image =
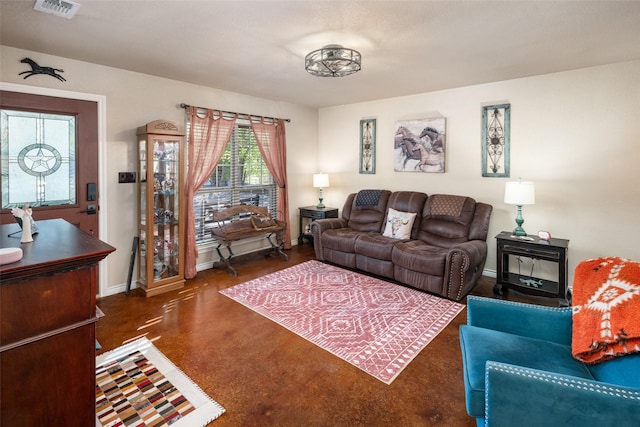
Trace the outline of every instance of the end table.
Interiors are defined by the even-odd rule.
[[[298,244],[301,245],[304,243],[304,239],[312,240],[313,238],[307,227],[313,221],[317,219],[332,218],[338,218],[338,209],[330,207],[318,208],[315,206],[308,206],[304,207],[299,207],[299,231]]]
[[[557,298],[560,306],[570,306],[571,295],[567,285],[568,279],[567,256],[569,240],[556,238],[552,238],[547,241],[531,235],[521,237],[513,236],[511,232],[502,232],[496,236],[497,246],[497,279],[493,290],[495,295],[502,295],[503,288],[513,289],[517,291],[533,295]],[[557,263],[558,267],[558,276],[556,281],[548,280],[530,276],[509,272],[509,256],[514,256],[544,260]]]

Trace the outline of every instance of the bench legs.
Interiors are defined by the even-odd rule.
[[[216,249],[220,259],[220,262],[224,263],[230,275],[237,278],[237,272],[230,262],[234,254],[229,243],[225,245],[227,249],[228,253],[228,257],[225,257],[220,249],[223,243],[219,243]]]
[[[282,249],[283,245],[277,243],[272,240],[273,233],[271,233],[266,236],[266,238],[269,242],[271,246],[272,250],[269,255],[272,256],[276,256],[276,255],[280,256],[283,260],[288,261],[288,255],[282,251]]]
[[[231,260],[235,255],[232,250],[231,245],[232,242],[223,242],[218,244],[216,250],[220,258],[220,262],[224,264],[227,269],[229,274],[234,277],[237,277],[237,272],[235,268],[231,265]],[[288,262],[288,256],[282,249],[283,245],[273,241],[272,237],[274,233],[269,233],[266,237],[272,249],[267,256],[271,256],[273,257],[278,256],[284,260]],[[227,256],[224,256],[220,248],[224,245],[226,247],[228,254]]]

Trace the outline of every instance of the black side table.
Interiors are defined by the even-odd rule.
[[[330,207],[318,208],[315,206],[308,206],[304,207],[299,207],[300,218],[299,219],[299,231],[298,244],[301,245],[304,243],[304,239],[313,240],[311,233],[307,231],[307,226],[313,221],[317,219],[332,218],[338,218],[338,209]]]
[[[564,239],[552,238],[548,241],[541,240],[536,236],[529,235],[525,237],[512,236],[512,232],[502,232],[496,236],[497,244],[497,280],[493,290],[495,295],[502,295],[503,288],[513,289],[525,293],[533,295],[557,298],[560,306],[570,306],[571,296],[567,286],[568,279],[567,256],[569,240]],[[515,256],[550,261],[558,264],[558,277],[556,282],[526,275],[515,273],[509,271],[509,256]]]

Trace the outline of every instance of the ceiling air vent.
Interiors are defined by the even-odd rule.
[[[34,9],[38,11],[69,19],[73,17],[81,5],[69,0],[36,0],[35,4]]]

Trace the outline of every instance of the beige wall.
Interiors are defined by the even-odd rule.
[[[468,195],[494,206],[489,233],[489,253],[486,273],[495,273],[496,264],[494,236],[503,230],[513,230],[516,207],[503,204],[504,183],[519,177],[535,182],[537,204],[523,207],[524,229],[535,235],[539,229],[549,230],[554,237],[570,239],[569,254],[570,282],[576,264],[581,260],[601,256],[617,256],[640,259],[640,85],[640,61],[630,62],[430,93],[322,109],[319,113],[319,168],[330,174],[331,187],[324,191],[325,205],[341,207],[346,194],[365,188],[376,188],[418,190],[429,194],[442,193]],[[393,140],[396,120],[446,117],[447,173],[393,172]],[[500,103],[511,103],[511,178],[483,178],[481,174],[481,107]],[[377,118],[377,162],[375,175],[358,174],[358,157],[359,121],[365,118]],[[544,275],[553,273],[551,265],[536,265]],[[524,271],[529,271],[530,265],[523,265]]]
[[[640,227],[637,222],[640,201],[640,61],[605,66],[436,92],[316,110],[286,103],[253,97],[93,64],[0,46],[0,82],[99,95],[106,100],[104,175],[101,198],[102,210],[107,226],[101,238],[118,249],[106,260],[106,278],[101,285],[103,295],[123,291],[126,280],[131,240],[135,234],[136,185],[117,183],[117,172],[135,170],[137,157],[135,131],[138,126],[160,118],[184,123],[184,112],[176,106],[182,103],[293,119],[287,126],[288,169],[292,239],[297,239],[298,207],[316,203],[317,191],[311,187],[311,175],[320,170],[330,174],[331,187],[324,190],[325,204],[341,208],[346,194],[364,188],[410,189],[434,193],[464,194],[495,206],[489,236],[489,254],[485,273],[495,272],[495,234],[514,227],[515,207],[502,203],[505,178],[482,178],[481,173],[480,118],[482,106],[506,102],[511,104],[511,180],[520,176],[536,184],[536,205],[524,207],[525,229],[532,233],[544,228],[557,237],[570,239],[570,271],[582,259],[611,255],[640,259]],[[441,117],[447,120],[447,161],[445,174],[394,172],[392,144],[395,120]],[[364,118],[377,118],[377,162],[375,175],[358,174],[358,155],[359,121]],[[60,82],[48,76],[34,76],[25,81],[17,75],[25,66],[18,61],[28,55],[39,63],[64,69],[67,82]],[[199,268],[206,268],[214,257],[205,250],[199,260]],[[538,264],[543,273],[550,267]]]
[[[126,283],[132,238],[136,235],[137,189],[136,184],[117,184],[117,172],[136,171],[137,165],[136,128],[156,119],[168,119],[184,124],[184,110],[176,106],[181,103],[291,119],[287,126],[288,176],[290,184],[290,195],[292,238],[297,238],[298,211],[297,206],[307,205],[314,201],[315,193],[310,184],[312,174],[318,169],[314,155],[317,144],[317,110],[291,104],[208,88],[119,69],[26,51],[0,45],[0,82],[12,84],[28,85],[30,90],[37,87],[97,95],[106,99],[105,148],[103,162],[105,179],[101,186],[101,215],[106,215],[106,230],[101,230],[101,239],[116,247],[116,252],[107,257],[101,286],[101,296],[123,291]],[[65,83],[44,75],[33,76],[26,80],[17,74],[24,70],[25,65],[18,62],[25,57],[30,57],[40,64],[64,69]],[[210,249],[202,252],[199,262],[201,269],[211,265],[212,253]]]

